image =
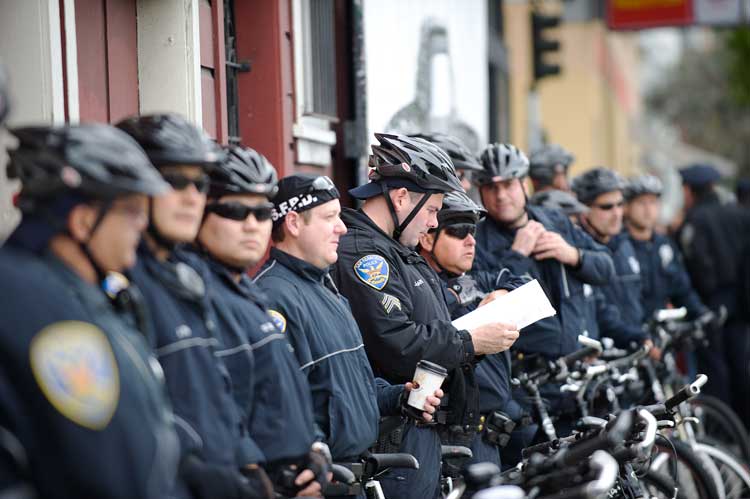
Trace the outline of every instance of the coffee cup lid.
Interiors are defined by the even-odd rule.
[[[421,360],[417,363],[417,367],[434,373],[443,376],[443,377],[447,376],[448,372],[445,368],[435,363],[425,360]]]

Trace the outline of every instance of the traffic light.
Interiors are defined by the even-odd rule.
[[[559,64],[554,64],[546,61],[545,56],[559,51],[561,42],[544,36],[552,28],[557,27],[562,19],[558,16],[544,15],[532,12],[531,16],[533,55],[534,80],[538,80],[547,76],[557,75],[561,72],[561,68]]]

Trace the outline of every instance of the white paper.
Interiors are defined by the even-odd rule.
[[[507,324],[514,324],[519,330],[533,323],[557,314],[537,280],[533,280],[479,308],[451,322],[459,330],[471,330],[486,324],[500,322]]]

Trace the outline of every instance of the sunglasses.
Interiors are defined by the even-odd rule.
[[[469,235],[475,236],[476,226],[473,224],[455,224],[443,227],[443,232],[449,236],[454,238],[463,240]]]
[[[174,190],[179,191],[186,189],[191,184],[193,184],[198,192],[203,193],[207,193],[210,185],[210,179],[207,175],[203,174],[195,178],[191,178],[179,173],[167,173],[162,175],[164,179]]]
[[[331,190],[335,188],[335,184],[333,182],[328,176],[323,175],[315,178],[312,183],[308,192],[309,193],[316,191],[324,191]]]
[[[236,202],[230,202],[228,203],[211,203],[206,206],[206,212],[215,214],[221,217],[237,221],[245,221],[251,213],[258,222],[263,222],[271,219],[272,213],[272,205],[249,206]]]
[[[608,211],[611,210],[616,207],[620,208],[624,206],[626,201],[622,200],[620,202],[614,203],[596,204],[592,206],[596,208],[604,211]]]

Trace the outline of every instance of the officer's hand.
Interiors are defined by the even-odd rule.
[[[523,227],[517,231],[514,241],[511,247],[511,249],[525,256],[529,256],[533,251],[538,239],[545,231],[545,229],[543,225],[536,221],[531,220]]]
[[[662,352],[661,348],[656,346],[651,339],[646,339],[643,343],[644,346],[648,348],[648,354],[650,358],[656,361],[661,361]]]
[[[299,487],[308,484],[302,490],[298,491],[296,495],[299,497],[322,497],[322,488],[319,482],[314,481],[315,475],[312,470],[306,469],[296,477],[294,484]]]
[[[519,332],[515,325],[511,325],[500,323],[493,323],[477,327],[470,331],[476,355],[492,354],[504,351],[510,348],[519,336]]]
[[[540,260],[553,258],[564,264],[574,267],[578,265],[580,255],[578,250],[565,241],[561,235],[555,232],[549,231],[545,231],[537,240],[532,252],[534,258]]]
[[[427,396],[424,406],[424,412],[422,412],[422,419],[426,422],[431,422],[433,418],[432,415],[437,409],[441,402],[441,398],[445,395],[442,389],[439,388],[435,391],[433,396]],[[414,388],[413,383],[408,382],[404,385],[404,389],[406,393],[411,392]]]
[[[489,303],[495,300],[495,299],[508,293],[508,290],[503,289],[499,290],[496,290],[486,295],[484,299],[482,299],[478,306],[480,307]]]

